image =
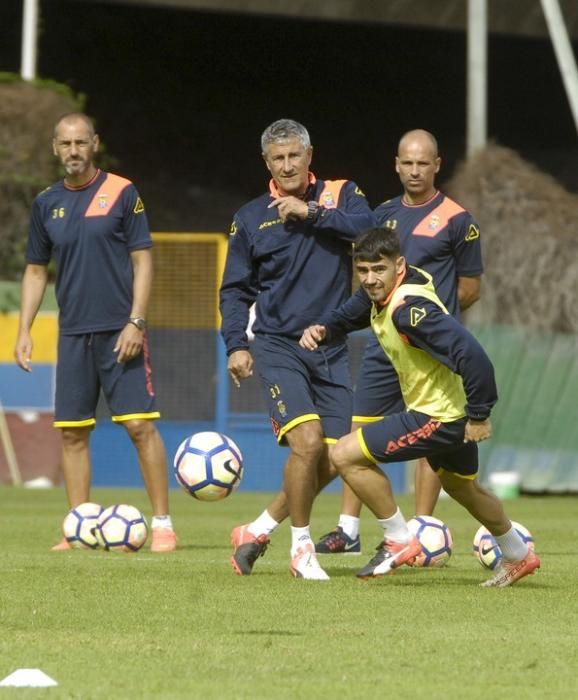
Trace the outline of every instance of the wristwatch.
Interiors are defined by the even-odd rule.
[[[139,330],[144,332],[146,328],[147,324],[145,319],[141,317],[133,317],[129,318],[129,323],[130,323],[137,327]]]
[[[308,202],[307,206],[308,210],[306,220],[308,221],[312,221],[316,218],[320,205],[315,201],[313,200]]]

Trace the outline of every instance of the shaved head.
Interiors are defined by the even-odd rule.
[[[400,151],[407,147],[412,143],[419,143],[422,147],[428,144],[431,149],[431,154],[433,158],[438,158],[438,146],[437,141],[434,135],[427,131],[422,129],[415,129],[404,133],[400,139],[398,146],[398,156]]]
[[[435,177],[441,167],[441,160],[438,154],[437,141],[431,132],[421,129],[416,129],[407,132],[400,138],[396,160],[396,169],[404,189],[404,201],[410,205],[421,204],[436,194]]]
[[[92,119],[84,113],[76,112],[70,112],[72,113],[67,113],[61,116],[56,123],[54,129],[54,138],[56,138],[59,129],[61,125],[69,125],[74,123],[81,122],[87,127],[90,136],[94,137],[96,133]]]
[[[93,178],[97,171],[93,161],[99,147],[99,138],[95,131],[92,120],[84,113],[66,113],[58,119],[54,129],[53,153],[58,158],[65,172],[65,182],[69,185],[75,187],[83,186]]]

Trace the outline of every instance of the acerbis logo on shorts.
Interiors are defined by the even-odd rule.
[[[399,450],[415,444],[420,439],[427,439],[441,426],[441,422],[433,419],[430,419],[425,425],[411,432],[401,436],[396,440],[390,440],[387,445],[385,452],[386,456]]]

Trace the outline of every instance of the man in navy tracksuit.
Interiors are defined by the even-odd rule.
[[[331,479],[327,446],[349,431],[352,407],[351,383],[345,341],[337,339],[318,354],[305,351],[297,344],[304,329],[327,309],[336,308],[348,298],[352,286],[351,245],[361,232],[372,226],[373,216],[364,196],[353,181],[319,181],[309,170],[313,152],[307,130],[294,120],[282,119],[268,126],[261,139],[263,157],[272,177],[268,192],[243,206],[234,217],[220,299],[223,335],[227,349],[229,373],[237,386],[254,371],[246,332],[251,304],[256,303],[256,320],[253,325],[255,362],[268,406],[274,434],[280,444],[287,444],[291,450],[285,468],[283,491],[255,521],[232,530],[233,555],[230,563],[239,575],[250,574],[256,558],[264,553],[271,533],[289,513],[292,523],[291,571],[295,577],[320,580],[328,578],[317,562],[309,528],[312,503],[317,490]]]

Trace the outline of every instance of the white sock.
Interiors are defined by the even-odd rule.
[[[173,529],[172,519],[170,515],[159,515],[157,516],[153,516],[151,524],[151,528],[162,528]]]
[[[378,520],[384,531],[384,536],[388,539],[400,543],[408,543],[411,539],[411,535],[404,517],[398,507],[395,514],[389,518]]]
[[[304,527],[291,527],[292,539],[291,556],[294,556],[298,548],[310,543],[313,545],[310,532],[310,526],[308,525]]]
[[[512,525],[509,531],[502,535],[496,535],[494,536],[502,552],[504,558],[508,561],[519,561],[525,558],[529,549],[528,545],[524,543],[519,534]]]
[[[268,536],[274,532],[274,531],[280,524],[271,517],[267,510],[266,510],[247,527],[248,532],[257,537],[264,534]]]
[[[343,530],[346,535],[352,539],[356,539],[359,535],[360,523],[360,519],[361,518],[344,514],[340,514],[339,518],[338,525]]]

